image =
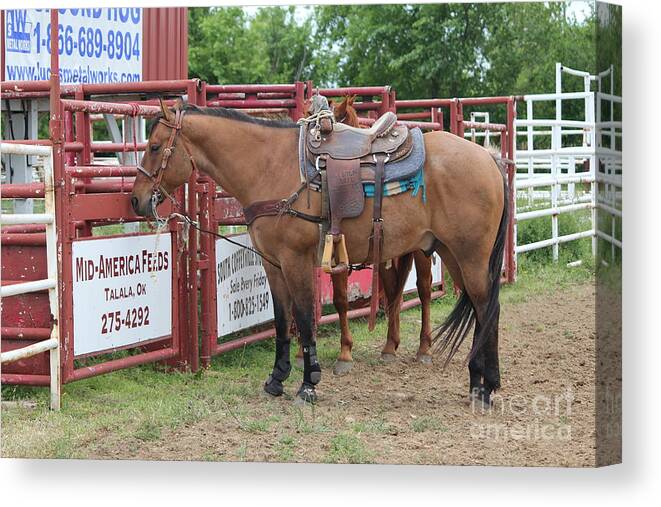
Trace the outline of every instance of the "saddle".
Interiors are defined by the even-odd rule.
[[[381,248],[383,237],[382,205],[385,163],[405,158],[412,152],[413,140],[408,127],[396,125],[397,118],[394,113],[388,112],[382,116],[367,130],[334,123],[326,99],[321,97],[315,105],[313,100],[312,118],[316,114],[317,120],[301,127],[302,168],[306,167],[307,160],[313,161],[317,171],[321,173],[323,203],[322,216],[326,224],[330,214],[330,229],[325,233],[321,265],[324,271],[331,274],[338,274],[348,271],[349,260],[344,236],[341,231],[342,219],[359,217],[363,212],[365,199],[363,182],[374,183],[373,232],[371,238],[371,246],[373,255],[372,310],[370,317],[370,331],[374,326],[379,289],[377,272],[381,259]]]

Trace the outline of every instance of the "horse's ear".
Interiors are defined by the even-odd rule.
[[[182,97],[177,97],[174,107],[175,111],[181,111],[183,110],[185,105],[184,101]]]
[[[168,121],[172,121],[173,119],[173,115],[172,111],[168,108],[164,101],[160,96],[159,98],[159,102],[161,110],[161,113],[164,119]]]
[[[355,101],[357,96],[355,95],[353,95],[347,98],[347,105],[348,105],[352,106],[353,105]]]

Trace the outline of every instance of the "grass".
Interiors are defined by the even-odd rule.
[[[447,431],[447,428],[443,425],[439,419],[434,417],[428,416],[424,416],[416,418],[412,421],[410,425],[412,430],[417,433],[429,431]]]
[[[348,463],[352,464],[363,463],[374,463],[372,455],[366,449],[362,441],[356,436],[345,433],[339,433],[331,439],[330,449],[325,457],[324,462],[329,463]]]
[[[172,433],[183,427],[204,423],[219,435],[238,435],[232,452],[222,454],[208,448],[200,452],[201,459],[257,459],[254,448],[245,443],[250,439],[272,444],[270,448],[261,449],[270,460],[289,461],[306,455],[301,441],[323,437],[329,443],[322,460],[332,463],[365,463],[374,461],[375,457],[365,443],[365,439],[384,438],[399,432],[419,433],[445,431],[441,421],[421,414],[407,423],[395,425],[388,420],[388,413],[374,413],[345,421],[342,410],[326,411],[322,401],[319,407],[298,407],[285,400],[275,401],[260,397],[261,387],[273,361],[274,343],[270,340],[215,357],[209,369],[200,374],[173,372],[165,373],[156,365],[145,365],[67,384],[63,389],[63,407],[61,412],[48,412],[48,389],[19,386],[2,386],[3,400],[35,400],[36,408],[14,407],[2,410],[2,453],[3,457],[61,458],[110,457],[120,448],[123,455],[136,455],[143,446],[164,446],[169,443]],[[532,296],[557,291],[577,283],[588,283],[595,278],[591,262],[571,269],[555,264],[542,265],[524,261],[520,264],[518,283],[502,287],[501,300],[504,305],[522,303]],[[351,327],[354,338],[354,362],[368,368],[375,362],[386,328],[385,319],[380,318],[374,333],[369,333],[364,319],[353,321]],[[336,325],[326,325],[318,329],[318,354],[325,374],[329,375],[338,350]],[[432,321],[437,324],[449,313],[455,302],[450,285],[448,295],[432,303]],[[418,337],[419,329],[419,309],[412,309],[402,314],[401,331],[404,336]],[[295,392],[303,374],[297,367],[285,384],[287,393]]]

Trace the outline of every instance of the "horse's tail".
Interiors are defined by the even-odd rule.
[[[507,179],[503,176],[504,197],[503,208],[499,228],[489,261],[490,291],[484,321],[479,323],[479,330],[467,359],[472,359],[483,346],[497,321],[499,313],[499,297],[501,274],[508,227],[509,215]],[[448,364],[461,345],[471,329],[476,319],[474,307],[465,289],[451,313],[437,330],[433,340],[435,349],[442,355],[446,355],[444,366]]]

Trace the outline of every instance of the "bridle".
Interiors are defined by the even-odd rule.
[[[182,128],[183,120],[185,114],[185,110],[175,110],[175,122],[173,123],[162,117],[158,122],[171,129],[169,137],[163,152],[160,165],[151,173],[144,169],[141,163],[137,165],[137,170],[151,180],[153,184],[151,202],[153,216],[158,220],[159,218],[155,208],[167,197],[172,202],[175,207],[179,207],[179,203],[163,187],[161,183],[170,158],[175,148],[176,139]],[[193,156],[183,137],[181,141],[192,165],[193,171],[197,170]]]

